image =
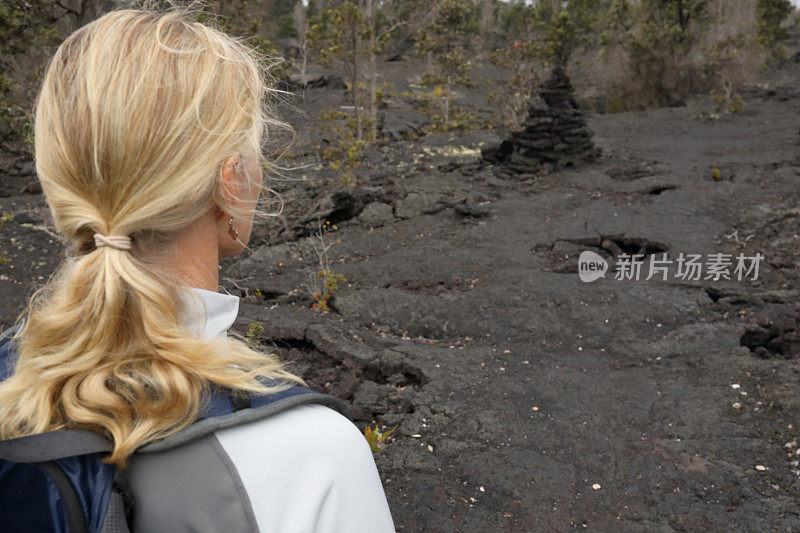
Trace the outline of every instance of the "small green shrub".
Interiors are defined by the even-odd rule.
[[[318,122],[318,132],[328,141],[317,144],[314,148],[324,163],[339,174],[339,181],[346,185],[355,185],[355,170],[360,164],[360,158],[364,149],[369,143],[365,140],[357,140],[355,118],[339,110],[335,109],[327,112],[321,111]]]
[[[345,276],[341,274],[334,274],[329,268],[322,270],[318,270],[316,275],[318,279],[322,279],[322,290],[315,291],[312,295],[315,301],[311,308],[313,309],[326,311],[330,310],[328,303],[333,295],[339,288],[339,283],[347,282]]]

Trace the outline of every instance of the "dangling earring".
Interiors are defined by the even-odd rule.
[[[233,218],[232,215],[229,221],[228,235],[236,242],[242,245],[248,251],[252,252],[254,251],[250,248],[243,242],[239,239],[239,235],[238,231],[234,228],[233,223]]]
[[[231,216],[229,220],[229,224],[228,233],[234,241],[239,242],[240,242],[238,236],[238,231],[236,231],[233,225],[233,217]]]

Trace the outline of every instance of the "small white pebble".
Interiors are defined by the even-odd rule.
[[[419,434],[412,434],[411,437],[414,438],[419,438],[422,436]]]
[[[599,490],[601,487],[601,485],[596,483],[592,485],[592,488],[595,490]]]
[[[434,452],[434,447],[432,445],[428,444],[427,447],[428,451],[432,453]]]
[[[540,409],[536,406],[534,406],[533,408],[532,406],[532,411],[537,411]]]
[[[736,383],[732,384],[731,383],[731,387],[734,389],[738,389],[740,388],[740,384]]]
[[[485,492],[485,488],[482,486],[479,487],[480,492]]]
[[[741,391],[740,394],[741,396],[746,397],[748,396],[748,393],[745,391]]]
[[[732,404],[732,406],[733,408],[739,410],[737,409],[741,409],[741,404],[738,402],[736,402]]]
[[[756,465],[755,468],[759,471],[763,471],[768,470],[766,469],[768,468],[763,465]]]

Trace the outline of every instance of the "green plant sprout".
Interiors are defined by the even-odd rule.
[[[391,430],[384,432],[379,431],[377,424],[374,428],[367,426],[364,430],[364,435],[371,449],[375,454],[383,450],[382,445],[387,438],[397,427],[396,424]]]
[[[260,338],[264,330],[263,326],[259,324],[255,323],[251,323],[246,334],[246,338],[248,343],[253,344],[258,344]]]

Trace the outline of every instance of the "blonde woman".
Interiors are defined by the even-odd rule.
[[[268,105],[271,89],[268,73],[253,49],[175,9],[165,12],[142,10],[115,10],[75,32],[59,47],[47,70],[36,105],[35,150],[37,172],[57,229],[70,243],[68,258],[47,285],[34,295],[15,333],[16,358],[0,388],[0,438],[9,439],[72,428],[99,432],[111,441],[110,462],[127,472],[136,505],[132,530],[145,532],[220,531],[328,532],[395,531],[369,445],[350,421],[326,405],[298,405],[271,417],[213,431],[190,444],[148,454],[136,452],[149,444],[156,445],[192,425],[206,407],[203,400],[211,389],[264,395],[300,382],[274,359],[225,334],[236,318],[239,298],[218,292],[218,261],[241,252],[247,243],[262,183],[261,143],[282,125]]]

